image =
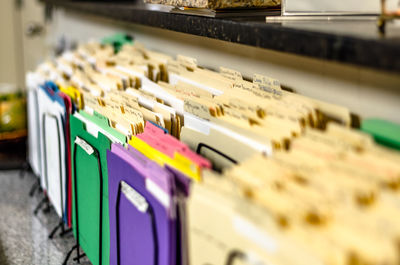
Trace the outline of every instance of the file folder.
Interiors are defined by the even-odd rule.
[[[268,211],[248,201],[237,193],[238,188],[225,176],[217,175],[208,170],[204,177],[204,183],[194,183],[188,202],[188,223],[190,265],[199,265],[208,264],[213,265],[224,264],[228,265],[245,264],[275,264],[286,265],[295,264],[312,265],[323,264],[305,248],[288,239],[278,227]]]
[[[118,53],[124,44],[132,44],[133,42],[133,38],[126,34],[118,33],[102,39],[102,44],[107,45],[113,45],[115,53]]]
[[[188,264],[187,247],[188,245],[186,223],[187,223],[186,217],[187,217],[186,203],[187,199],[190,193],[190,188],[192,181],[189,177],[177,169],[176,169],[166,164],[165,163],[164,168],[168,171],[174,176],[175,186],[175,200],[177,208],[176,223],[177,234],[176,236],[177,240],[177,244],[176,248],[177,252],[176,256],[177,260],[176,264],[180,264],[184,265]],[[133,147],[128,145],[128,151],[136,156],[143,157],[141,153]]]
[[[137,135],[137,137],[145,141],[153,147],[171,157],[174,157],[175,153],[177,152],[190,160],[195,164],[201,168],[211,168],[211,163],[191,150],[190,150],[188,146],[174,137],[166,133],[160,128],[149,122],[146,122],[145,130],[144,133]]]
[[[367,119],[362,122],[361,130],[373,136],[376,142],[381,144],[395,149],[400,150],[400,125],[388,121],[377,119]]]
[[[178,153],[174,153],[174,155],[172,158],[163,152],[151,146],[150,144],[136,136],[134,136],[129,140],[128,144],[132,146],[143,154],[147,157],[156,162],[161,166],[168,165],[173,168],[183,173],[187,176],[195,180],[199,181],[201,178],[201,168],[192,161],[184,156]]]
[[[178,170],[171,167],[165,164],[165,168],[174,175],[175,179],[176,193],[175,191],[176,209],[177,214],[176,217],[176,232],[177,230],[176,239],[177,243],[176,248],[177,251],[176,256],[177,261],[176,264],[185,265],[189,264],[188,251],[187,226],[187,198],[190,194],[190,188],[192,184],[192,179],[189,178],[184,174]]]
[[[95,131],[97,130],[100,131],[106,136],[113,142],[117,142],[122,144],[127,142],[126,141],[126,136],[115,129],[109,126],[109,122],[108,118],[93,110],[90,114],[87,110],[85,111],[79,111],[77,115],[81,120],[88,121],[87,124],[87,130],[90,131],[92,130],[92,126]]]
[[[121,145],[113,144],[111,151],[107,151],[107,157],[109,176],[110,223],[110,264],[115,265],[131,264],[154,265],[165,265],[176,264],[176,227],[175,210],[173,198],[173,176],[167,171],[137,152],[131,152],[125,149]]]
[[[106,151],[111,148],[111,140],[101,132],[97,126],[93,126],[92,122],[85,119],[79,114],[70,115],[72,152],[73,184],[73,229],[76,239],[77,245],[82,247],[90,261],[94,264],[109,264],[109,216],[108,193],[108,176],[106,155]]]
[[[41,174],[41,165],[40,160],[41,156],[40,141],[41,143],[40,132],[40,126],[38,114],[39,114],[38,106],[37,90],[32,88],[28,90],[27,100],[28,128],[28,155],[29,163],[35,176],[39,177]]]
[[[69,96],[74,104],[74,110],[79,110],[83,108],[83,100],[82,95],[79,90],[74,87],[70,86],[59,86],[60,90],[60,91]]]
[[[41,162],[41,144],[40,129],[38,95],[38,91],[39,85],[44,83],[44,79],[39,73],[35,73],[29,72],[26,77],[26,84],[28,89],[27,96],[27,104],[28,126],[28,160],[33,172],[39,179],[42,173]]]
[[[65,143],[66,136],[65,131],[65,126],[66,108],[64,99],[57,94],[58,89],[53,83],[48,82],[38,90],[39,122],[41,128],[40,132],[41,140],[41,165],[42,169],[41,180],[41,185],[46,192],[58,215],[63,219],[65,218],[66,208],[65,210],[67,196],[66,193],[66,184],[68,171],[67,164],[67,151]]]
[[[65,135],[64,140],[66,148],[66,167],[67,177],[65,187],[65,191],[67,195],[67,200],[66,198],[65,205],[66,213],[64,216],[64,221],[70,228],[72,224],[72,181],[71,158],[70,132],[70,116],[73,112],[75,107],[70,97],[62,92],[59,91],[57,94],[63,99],[65,104],[66,112],[64,123],[64,129]]]
[[[248,135],[244,135],[229,129],[186,113],[185,114],[185,125],[181,131],[181,141],[185,143],[193,150],[211,160],[215,169],[220,170],[224,168],[229,167],[237,163],[246,159],[256,153],[262,153],[266,155],[271,155],[272,153],[271,143],[264,139],[253,138]]]
[[[169,131],[166,129],[153,122],[149,121],[146,121],[149,123],[163,131],[165,134],[169,134]]]

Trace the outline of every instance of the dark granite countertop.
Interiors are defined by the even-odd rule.
[[[88,1],[42,0],[44,3],[77,11],[105,17],[126,22],[134,23],[196,35],[268,49],[332,61],[372,68],[380,70],[400,73],[400,26],[393,23],[388,24],[386,36],[382,37],[378,32],[374,21],[318,21],[300,22],[266,23],[265,16],[246,18],[213,18],[170,13],[153,10],[144,5],[130,2],[119,3],[102,1],[92,2]]]

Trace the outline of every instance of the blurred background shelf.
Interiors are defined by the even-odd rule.
[[[337,62],[397,73],[400,73],[400,27],[389,25],[386,36],[382,37],[378,32],[374,20],[353,22],[345,21],[313,21],[305,22],[297,21],[277,23],[265,23],[265,16],[234,18],[214,18],[180,14],[175,14],[156,10],[151,6],[129,2],[122,3],[98,1],[83,1],[43,0],[41,1],[49,6],[65,8],[87,14],[110,18],[115,20],[138,24],[200,36],[267,49],[325,60]]]

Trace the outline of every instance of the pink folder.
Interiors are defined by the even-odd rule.
[[[175,152],[177,152],[191,160],[201,168],[211,168],[211,162],[197,154],[191,150],[187,145],[170,135],[164,133],[164,131],[150,123],[146,122],[144,133],[137,135],[138,138],[144,141],[153,147],[171,157],[173,159]]]

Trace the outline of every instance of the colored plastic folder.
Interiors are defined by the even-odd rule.
[[[188,264],[187,247],[188,243],[187,239],[186,224],[186,215],[187,217],[186,209],[186,205],[187,199],[190,193],[190,189],[192,180],[183,173],[178,170],[173,168],[168,165],[164,165],[164,168],[170,172],[174,176],[175,186],[175,193],[174,195],[177,208],[176,215],[176,229],[177,233],[176,240],[177,243],[176,248],[177,252],[176,259],[176,265],[183,265]],[[137,150],[131,146],[127,145],[129,152],[136,156],[147,158]]]
[[[69,96],[72,100],[76,107],[76,109],[82,109],[83,107],[83,99],[82,95],[80,91],[74,87],[70,86],[67,87],[59,86],[60,91]]]
[[[69,117],[73,112],[75,108],[70,97],[60,91],[57,94],[64,100],[64,104],[66,109],[66,114],[64,118],[64,128],[65,136],[64,138],[66,150],[66,163],[67,171],[66,169],[67,177],[65,185],[65,190],[67,197],[65,203],[66,214],[64,214],[64,221],[70,228],[72,224],[72,212],[71,214],[72,206],[72,180],[71,157],[70,134],[70,121]]]
[[[202,168],[211,168],[211,162],[199,155],[194,152],[185,144],[174,137],[168,134],[164,133],[164,131],[150,122],[146,122],[145,130],[143,134],[136,135],[143,140],[152,138],[153,139],[149,144],[161,151],[165,151],[165,153],[171,157],[173,157],[175,152],[177,152],[186,157],[192,161],[197,165]],[[155,142],[154,146],[151,142]],[[144,137],[148,135],[150,137]],[[160,145],[163,145],[162,149]]]
[[[53,83],[49,82],[38,89],[38,95],[39,117],[41,143],[41,166],[42,170],[41,179],[41,185],[46,192],[58,215],[65,220],[67,199],[66,190],[67,177],[68,173],[66,140],[65,127],[65,123],[67,112],[64,99],[58,93],[58,89]]]
[[[176,264],[177,247],[177,225],[175,217],[176,206],[173,199],[174,189],[174,177],[171,173],[150,160],[140,153],[126,149],[121,145],[113,144],[111,150],[107,152],[107,157],[109,176],[110,225],[110,264],[115,265],[133,264],[150,265],[165,265]]]
[[[82,111],[82,110],[78,112],[81,116],[90,121],[94,124],[101,128],[103,134],[107,136],[109,138],[114,142],[124,143],[127,141],[126,136],[115,129],[109,126],[109,122],[108,118],[95,111],[92,112],[94,113],[89,113],[86,111]]]
[[[108,37],[103,38],[101,42],[103,43],[101,44],[108,44],[113,45],[115,53],[119,52],[119,51],[125,43],[126,44],[132,44],[133,42],[133,38],[130,36],[126,34],[121,33],[117,33]]]
[[[154,126],[158,128],[164,132],[165,134],[169,134],[169,131],[161,126],[156,124],[157,123],[155,123],[151,121],[147,121],[146,124],[149,123]]]
[[[82,247],[90,261],[94,264],[109,264],[109,251],[110,247],[109,242],[109,215],[108,192],[108,176],[106,151],[110,149],[112,140],[103,134],[100,127],[78,114],[75,114],[70,116],[71,132],[73,180],[73,229],[77,244]]]
[[[377,119],[367,119],[362,121],[361,130],[373,136],[376,142],[381,144],[395,149],[400,150],[400,125],[388,121]]]
[[[189,159],[179,153],[174,152],[174,157],[169,156],[163,152],[158,150],[146,142],[150,139],[143,140],[136,136],[133,136],[128,143],[147,157],[152,160],[156,162],[161,166],[168,165],[173,168],[180,171],[187,176],[199,182],[201,178],[201,173],[200,168]]]

